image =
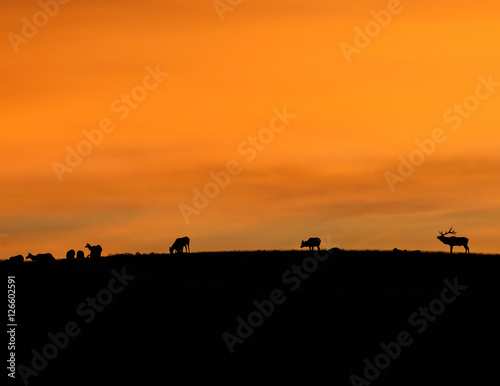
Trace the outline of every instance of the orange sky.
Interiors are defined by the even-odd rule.
[[[500,72],[498,1],[434,1],[246,0],[235,6],[221,0],[218,13],[212,0],[118,1],[72,1],[49,9],[53,16],[45,16],[39,2],[24,0],[2,4],[0,53],[2,76],[0,113],[2,118],[1,166],[0,259],[19,254],[51,252],[60,259],[68,249],[82,249],[86,243],[103,245],[103,254],[121,252],[165,252],[176,237],[189,235],[193,251],[213,250],[298,248],[301,239],[316,235],[344,249],[399,249],[449,250],[435,238],[439,231],[454,226],[460,236],[469,237],[471,252],[498,253],[500,249],[499,140]],[[212,180],[210,173],[222,172],[232,159],[240,171],[197,213],[183,216],[179,207],[193,207],[194,188],[202,191]],[[418,148],[415,141],[430,140],[436,128],[442,129],[443,139],[406,178],[398,174],[398,165]],[[69,172],[53,169],[66,163],[68,147],[86,152],[84,131],[96,133],[106,121],[113,126]],[[369,25],[372,29],[361,49],[355,34]],[[374,11],[387,21],[385,27],[374,25]],[[40,26],[36,32],[23,25],[34,18]],[[285,125],[276,117],[276,111],[291,115]],[[356,50],[347,58],[343,50],[348,45]],[[249,137],[262,138],[255,145]],[[398,178],[389,184],[387,175]]]

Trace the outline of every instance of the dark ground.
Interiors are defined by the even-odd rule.
[[[366,359],[372,362],[381,351],[380,344],[395,341],[399,333],[406,330],[413,340],[370,385],[482,385],[498,385],[500,356],[499,348],[500,296],[497,263],[499,256],[432,253],[412,254],[372,251],[335,252],[292,291],[295,282],[282,282],[282,275],[295,264],[299,265],[314,253],[303,251],[259,251],[247,252],[194,253],[179,255],[128,255],[104,257],[97,261],[70,262],[61,260],[49,265],[0,263],[6,298],[7,275],[16,276],[16,364],[32,368],[33,348],[39,352],[51,342],[47,333],[59,334],[69,322],[75,322],[82,331],[67,342],[37,375],[27,378],[30,385],[251,385],[368,385],[370,381],[351,383],[350,376],[354,373],[362,378]],[[236,344],[232,355],[221,335],[226,331],[236,336],[237,316],[247,320],[249,313],[256,310],[252,302],[267,300],[274,289],[281,289],[286,298],[242,344]],[[410,325],[409,316],[441,296],[445,279],[467,286],[423,332],[416,331],[424,325]],[[78,306],[108,287],[114,270],[135,276],[90,322],[90,306],[86,305],[78,313]],[[0,383],[10,385],[23,384],[17,371],[15,381],[8,377],[6,367]]]

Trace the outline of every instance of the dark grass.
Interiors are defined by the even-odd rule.
[[[15,275],[17,284],[17,363],[30,364],[33,349],[40,351],[49,341],[47,334],[61,332],[68,321],[75,321],[82,330],[36,377],[30,377],[30,385],[82,385],[157,384],[183,385],[228,384],[235,385],[252,384],[350,385],[349,376],[353,373],[362,376],[365,358],[371,360],[381,352],[380,343],[393,341],[401,331],[409,331],[414,340],[371,385],[497,385],[499,309],[500,294],[496,255],[431,252],[398,254],[387,251],[347,251],[333,254],[293,291],[290,284],[282,281],[283,274],[314,254],[308,251],[253,251],[207,252],[174,255],[164,254],[126,254],[106,256],[97,261],[70,262],[62,260],[48,265],[0,263],[1,276]],[[245,318],[256,308],[251,302],[268,300],[272,290],[283,290],[286,302],[276,306],[273,314],[230,354],[222,338],[225,331],[236,335],[237,317]],[[446,280],[455,279],[468,287],[422,334],[409,324],[409,316],[439,296]],[[136,278],[88,323],[76,311],[78,305],[107,286],[114,270],[123,270]]]

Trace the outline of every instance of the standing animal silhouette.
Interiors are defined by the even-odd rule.
[[[190,239],[187,237],[183,237],[181,238],[177,238],[169,249],[171,254],[175,252],[178,253],[183,253],[183,250],[185,246],[186,248],[186,252],[190,251],[189,247]]]
[[[468,244],[469,239],[465,237],[457,237],[453,236],[449,237],[445,237],[445,235],[450,234],[456,234],[456,230],[455,232],[451,226],[450,230],[444,233],[444,232],[439,231],[440,235],[441,236],[437,236],[438,239],[445,244],[450,246],[450,254],[452,254],[453,248],[455,246],[464,246],[466,253],[469,253],[469,249]]]
[[[102,249],[103,248],[99,245],[91,246],[88,242],[85,247],[86,249],[87,247],[90,251],[90,258],[92,259],[101,257]]]
[[[317,246],[318,251],[320,250],[320,246],[321,240],[319,237],[313,237],[315,238],[310,238],[306,241],[304,241],[302,240],[301,244],[301,248],[305,247],[309,247],[310,250],[313,250],[315,246],[316,248]]]

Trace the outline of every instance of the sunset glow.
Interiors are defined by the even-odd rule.
[[[176,237],[190,236],[192,251],[275,249],[298,249],[302,240],[315,235],[343,249],[412,249],[449,251],[435,236],[453,226],[459,236],[468,236],[471,252],[500,253],[499,111],[500,99],[499,3],[493,1],[367,0],[255,0],[233,5],[224,0],[105,1],[22,0],[3,4],[0,51],[2,72],[1,115],[2,119],[1,166],[0,260],[19,254],[50,252],[62,259],[68,249],[83,249],[86,243],[102,245],[104,254],[123,252],[166,252]]]

